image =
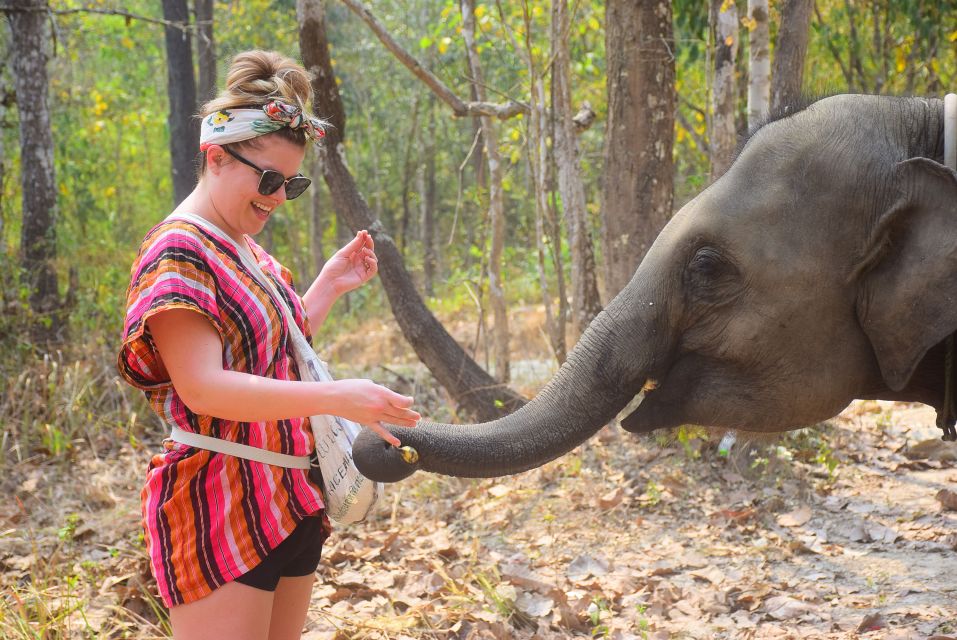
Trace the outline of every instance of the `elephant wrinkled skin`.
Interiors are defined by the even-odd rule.
[[[620,423],[629,431],[642,432],[691,424],[769,433],[801,427],[835,416],[856,397],[924,402],[941,410],[944,396],[944,340],[957,329],[957,174],[943,165],[943,100],[843,95],[827,98],[759,128],[747,140],[728,171],[674,215],[650,249],[628,285],[591,324],[557,374],[531,402],[508,417],[478,425],[423,424],[412,430],[392,428],[397,437],[420,454],[414,464],[366,430],[353,450],[358,468],[370,478],[393,482],[419,469],[463,477],[496,477],[537,467],[577,446],[611,420],[652,380],[640,405]]]

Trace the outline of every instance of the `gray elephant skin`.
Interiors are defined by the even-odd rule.
[[[745,141],[728,171],[677,212],[654,242],[627,287],[593,321],[558,372],[532,401],[506,417],[478,425],[421,424],[415,429],[389,428],[403,443],[419,453],[414,463],[366,429],[356,441],[353,455],[360,472],[377,481],[398,481],[418,469],[460,477],[495,477],[533,469],[569,451],[609,423],[644,388],[644,400],[620,422],[627,431],[643,432],[689,424],[757,432],[777,432],[810,425],[836,415],[855,398],[918,401],[943,411],[946,338],[957,330],[957,174],[944,166],[943,100],[841,94],[826,98],[758,128]]]

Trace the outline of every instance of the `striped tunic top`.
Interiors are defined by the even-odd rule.
[[[147,232],[132,268],[122,346],[118,361],[119,372],[130,384],[143,390],[153,410],[166,425],[295,456],[309,455],[314,445],[308,419],[239,422],[191,413],[172,385],[145,322],[153,315],[167,309],[189,309],[205,316],[218,332],[223,343],[223,368],[279,380],[298,380],[284,313],[268,293],[243,266],[228,240],[184,221],[165,221]],[[310,481],[306,471],[273,466],[166,441],[166,452],[153,456],[141,496],[147,550],[162,599],[168,607],[200,599],[218,587],[251,570],[305,518],[324,507],[319,487]],[[291,274],[252,240],[248,241],[253,254],[294,312],[296,322],[306,336],[310,336],[302,302],[293,288]]]

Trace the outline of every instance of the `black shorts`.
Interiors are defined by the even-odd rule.
[[[298,577],[311,575],[319,565],[322,547],[328,535],[329,531],[324,514],[320,514],[304,518],[291,534],[263,559],[261,563],[250,571],[236,578],[236,582],[267,591],[275,591],[281,577]]]

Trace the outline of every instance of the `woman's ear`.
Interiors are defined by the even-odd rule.
[[[223,166],[226,162],[227,154],[220,145],[213,144],[206,148],[205,156],[206,170],[213,173],[214,175],[218,175]]]
[[[957,172],[927,158],[915,158],[898,163],[895,171],[900,196],[878,222],[859,281],[857,313],[861,325],[871,342],[884,379],[891,390],[898,391],[906,386],[919,362],[929,349],[957,330]]]

